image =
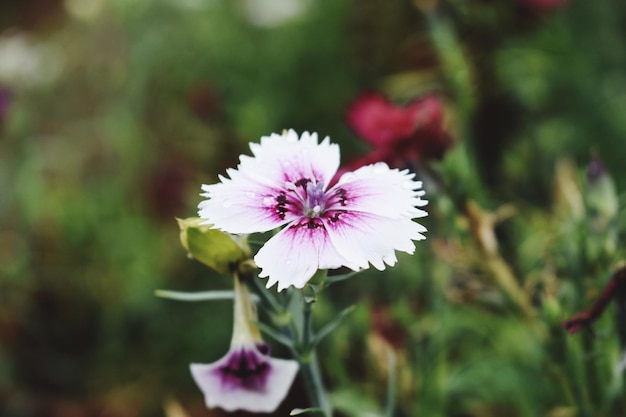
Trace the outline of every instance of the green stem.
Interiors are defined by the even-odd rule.
[[[303,350],[300,355],[301,371],[308,396],[312,407],[319,408],[325,417],[331,417],[332,413],[331,406],[326,393],[321,376],[320,368],[315,348],[311,343],[314,338],[312,326],[312,306],[315,301],[314,297],[303,296],[303,327],[302,344]]]
[[[301,371],[306,389],[312,407],[320,409],[325,417],[332,417],[332,411],[322,380],[319,364],[315,350],[313,350],[301,356],[300,360],[301,366]]]

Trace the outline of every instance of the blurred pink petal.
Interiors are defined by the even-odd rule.
[[[369,92],[362,95],[349,107],[346,117],[348,123],[352,129],[374,148],[372,152],[360,160],[356,160],[351,163],[352,168],[360,163],[384,162],[394,166],[401,165],[402,161],[413,160],[423,160],[441,159],[447,150],[452,144],[452,140],[444,125],[444,112],[441,100],[431,95],[414,100],[405,107],[397,106],[386,99],[382,94]]]

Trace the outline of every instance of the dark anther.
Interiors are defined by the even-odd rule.
[[[310,180],[305,178],[303,178],[295,182],[295,185],[300,187],[305,188],[307,183],[311,181]]]

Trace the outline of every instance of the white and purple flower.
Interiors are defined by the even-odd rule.
[[[254,324],[257,319],[256,309],[245,286],[235,276],[234,326],[230,349],[226,355],[217,361],[210,364],[191,364],[190,367],[193,378],[204,395],[206,406],[210,408],[219,407],[227,411],[243,410],[252,412],[269,413],[274,411],[286,396],[298,371],[298,361],[273,358],[269,357],[269,346],[263,342],[258,329]]]
[[[268,231],[281,226],[287,226],[266,242],[253,259],[262,270],[260,276],[268,277],[267,288],[277,283],[279,291],[292,285],[301,289],[319,269],[332,269],[344,266],[354,270],[368,268],[370,263],[379,270],[396,263],[396,250],[412,254],[415,248],[413,241],[425,239],[425,227],[412,220],[428,215],[422,208],[426,203],[421,181],[413,181],[414,174],[406,170],[391,169],[384,163],[368,165],[343,175],[334,186],[330,184],[339,167],[340,154],[338,145],[331,144],[327,136],[320,144],[316,133],[303,133],[300,138],[292,129],[280,135],[276,134],[261,138],[261,144],[249,144],[254,157],[242,155],[238,168],[226,170],[229,178],[220,176],[220,183],[202,186],[203,196],[209,198],[199,203],[199,216],[214,227],[233,234],[243,234]]]

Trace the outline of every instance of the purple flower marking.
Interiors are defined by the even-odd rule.
[[[271,367],[268,359],[263,357],[257,350],[253,349],[249,350],[245,348],[241,348],[240,350],[234,351],[230,354],[226,363],[215,370],[222,379],[222,385],[226,387],[237,388],[242,387],[246,389],[261,391],[265,389]]]
[[[196,383],[204,394],[207,407],[211,408],[220,407],[227,411],[244,410],[255,412],[271,412],[275,410],[287,394],[298,370],[298,365],[296,361],[273,358],[260,352],[253,346],[231,349],[222,359],[210,364],[191,364],[190,369]]]

